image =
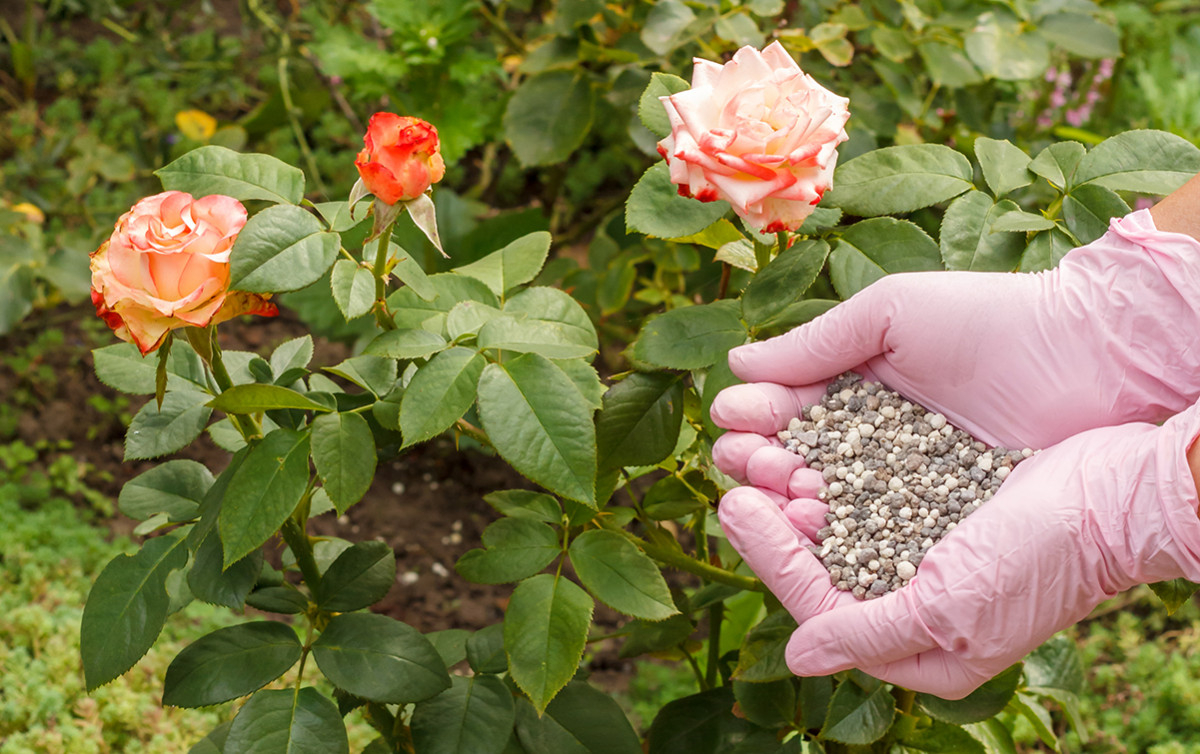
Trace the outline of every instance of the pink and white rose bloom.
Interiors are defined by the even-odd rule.
[[[144,355],[159,348],[169,331],[186,326],[204,327],[243,314],[277,315],[277,307],[260,294],[228,290],[230,273],[229,256],[235,238],[247,221],[247,212],[240,202],[229,196],[212,195],[197,199],[180,191],[168,191],[140,200],[119,219],[110,238],[91,255],[92,288],[91,297],[98,313],[120,339],[134,343]]]
[[[678,185],[680,194],[703,201],[726,200],[751,227],[770,233],[798,229],[831,185],[839,144],[848,138],[843,127],[849,117],[848,99],[833,94],[803,72],[778,41],[760,51],[744,46],[724,65],[696,58],[691,89],[661,99],[670,119],[672,134],[658,143],[658,150],[668,162],[672,182]]]

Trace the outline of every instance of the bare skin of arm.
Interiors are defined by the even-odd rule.
[[[1181,187],[1150,209],[1155,225],[1159,230],[1187,234],[1200,241],[1200,175],[1196,175]]]

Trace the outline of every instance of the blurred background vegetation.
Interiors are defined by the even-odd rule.
[[[601,371],[628,368],[620,352],[646,313],[711,298],[722,273],[709,248],[626,235],[621,210],[630,188],[656,157],[653,137],[638,120],[639,97],[655,71],[688,76],[693,55],[722,60],[740,46],[779,39],[819,82],[851,99],[850,141],[842,147],[842,161],[875,147],[924,142],[947,143],[968,152],[977,136],[1007,139],[1031,152],[1063,138],[1092,143],[1127,129],[1156,127],[1200,144],[1200,7],[1192,0],[662,0],[311,0],[0,0],[0,334],[17,331],[21,347],[2,356],[9,369],[35,384],[39,350],[65,347],[46,311],[88,298],[87,254],[105,240],[116,218],[140,197],[160,190],[152,171],[203,143],[268,153],[305,169],[314,201],[345,197],[356,176],[353,163],[369,115],[381,109],[423,117],[438,126],[449,173],[436,192],[442,236],[458,266],[535,229],[554,233],[557,252],[539,282],[561,284],[583,303],[606,337]],[[208,715],[158,710],[154,693],[172,648],[140,666],[154,676],[130,676],[89,700],[76,673],[79,612],[92,574],[122,543],[102,544],[106,531],[95,526],[112,509],[65,447],[31,447],[15,439],[10,406],[38,400],[26,385],[5,395],[0,411],[0,520],[19,523],[0,528],[0,668],[0,752],[181,751],[212,723]],[[1193,602],[1171,616],[1139,589],[1070,632],[1085,658],[1081,711],[1093,737],[1084,749],[1057,717],[1066,750],[1106,752],[1200,753],[1200,641]],[[625,702],[645,724],[692,674],[644,662]],[[352,341],[360,329],[341,320],[324,283],[283,298],[317,333]],[[431,268],[441,263],[414,228],[396,238]],[[1012,721],[1025,751],[1043,746],[1027,721]],[[127,423],[128,404],[92,407]]]

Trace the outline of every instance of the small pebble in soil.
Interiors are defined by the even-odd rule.
[[[949,423],[944,415],[928,410],[877,383],[866,381],[849,371],[833,381],[820,402],[804,409],[778,436],[788,450],[804,456],[808,467],[821,472],[825,484],[818,496],[829,505],[825,526],[818,533],[821,543],[811,548],[830,572],[833,585],[861,599],[874,599],[907,584],[916,574],[927,551],[993,495],[1016,465],[1034,453],[1029,449],[991,448]]]

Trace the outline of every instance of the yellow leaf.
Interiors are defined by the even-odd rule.
[[[44,213],[37,207],[30,203],[20,203],[13,206],[12,210],[26,216],[29,221],[38,224],[42,224],[45,220]]]
[[[189,110],[176,113],[175,123],[184,136],[195,141],[208,141],[216,131],[217,121],[211,116],[201,110]]]

